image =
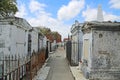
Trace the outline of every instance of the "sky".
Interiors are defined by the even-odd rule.
[[[69,36],[67,35],[70,34],[70,29],[72,25],[73,23],[74,25],[75,20],[77,20],[81,23],[85,22],[86,21],[95,21],[97,16],[97,13],[98,5],[101,5],[102,7],[104,19],[104,21],[116,21],[120,22],[120,0],[17,0],[17,6],[19,11],[15,14],[15,16],[23,18],[27,20],[33,27],[40,26],[44,26],[49,28],[53,31],[57,31],[58,32],[62,35],[62,39]]]

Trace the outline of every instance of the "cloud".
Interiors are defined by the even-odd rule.
[[[46,7],[46,5],[38,2],[39,1],[33,0],[31,0],[30,3],[29,7],[31,12],[34,13],[32,12],[40,11],[44,11],[44,7]]]
[[[41,3],[36,0],[30,0],[30,2],[28,2],[28,5],[23,4],[19,5],[18,6],[19,12],[16,13],[16,16],[19,17],[25,18],[31,25],[32,26],[34,27],[39,26],[44,26],[49,28],[53,31],[57,31],[62,35],[62,39],[63,38],[67,37],[70,30],[70,27],[72,26],[64,24],[63,21],[61,21],[56,18],[51,17],[51,13],[46,12],[45,10],[46,4]],[[26,9],[27,8],[29,9]],[[31,13],[28,13],[29,12]]]
[[[30,17],[28,20],[32,26],[38,26],[39,25],[44,26],[48,26],[49,24],[49,19],[51,18],[47,13],[43,13],[45,14],[40,14],[42,15],[34,17]]]
[[[104,12],[103,16],[104,14],[104,21],[115,21],[120,20],[120,16],[112,15],[114,14],[106,13]]]
[[[21,17],[22,18],[27,15],[27,13],[26,8],[24,4],[22,4],[18,6],[19,10],[15,15],[17,17]]]
[[[83,1],[85,0],[71,0],[68,5],[63,5],[58,11],[57,15],[59,20],[68,20],[75,17],[76,16],[77,16],[84,7],[85,2]]]
[[[111,4],[111,8],[120,9],[120,0],[110,0],[109,4],[110,3]]]
[[[26,20],[33,26],[44,26],[49,28],[53,31],[57,31],[61,34],[63,38],[67,37],[70,30],[70,27],[72,26],[66,25],[62,22],[58,20],[53,18],[46,14],[47,15],[43,14],[45,15],[42,15],[36,18],[30,18]]]
[[[91,8],[88,6],[86,10],[82,12],[82,17],[84,17],[85,21],[93,21],[97,20],[97,8]],[[111,21],[120,20],[120,16],[115,15],[108,13],[104,11],[103,12],[104,21]]]
[[[86,10],[82,12],[82,17],[86,18],[85,19],[85,21],[93,21],[97,19],[97,9],[91,9],[88,5]]]
[[[33,14],[36,16],[27,18],[27,20],[31,25],[35,27],[36,26],[44,26],[49,28],[53,31],[57,31],[61,34],[63,38],[67,36],[68,36],[67,32],[68,34],[71,26],[67,25],[66,25],[61,21],[57,19],[51,17],[51,13],[46,12],[45,10],[46,4],[43,4],[35,0],[31,0],[30,5],[29,3],[29,8],[32,13]]]

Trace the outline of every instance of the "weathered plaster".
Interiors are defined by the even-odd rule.
[[[82,70],[85,76],[91,80],[120,80],[120,53],[119,55],[120,51],[120,23],[113,23],[105,22],[107,23],[103,22],[92,22],[94,23],[90,22],[92,23],[85,23],[82,29],[84,33],[83,40],[83,49],[84,47],[84,40],[87,39],[90,41],[89,48],[88,59],[85,59],[83,55],[82,61],[83,59],[83,63]],[[83,54],[84,56],[84,52],[83,50]]]

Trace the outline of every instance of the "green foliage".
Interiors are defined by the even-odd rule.
[[[40,30],[44,35],[48,35],[48,34],[52,36],[53,40],[57,40],[59,37],[59,33],[55,31],[51,31],[50,28],[44,28],[46,27],[40,29]]]
[[[45,35],[52,33],[51,32],[50,28],[44,28],[46,27],[40,29],[40,31]]]
[[[18,10],[17,6],[16,5],[16,0],[0,0],[0,14],[4,16],[10,16],[10,14],[15,14]]]
[[[54,39],[57,39],[58,37],[58,32],[52,32],[52,34],[54,37]]]

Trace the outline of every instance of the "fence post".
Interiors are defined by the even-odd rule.
[[[38,56],[35,52],[36,57],[35,55],[35,63],[36,61],[35,68],[35,75],[37,75],[37,68],[38,64],[37,66],[38,62],[38,58],[37,60]]]
[[[4,57],[3,55],[2,66],[2,80],[4,80]]]
[[[32,80],[32,56],[30,56],[30,80]]]
[[[9,80],[11,80],[10,77],[11,79],[10,74],[10,55],[8,56],[9,66]]]
[[[20,61],[19,63],[20,56],[18,54],[18,77],[17,75],[18,79],[19,80],[20,80],[20,70],[19,68],[20,64],[19,66]]]
[[[14,64],[13,66],[15,60],[14,59],[13,54],[12,57],[12,80],[14,80],[14,70],[13,72],[14,68]]]

